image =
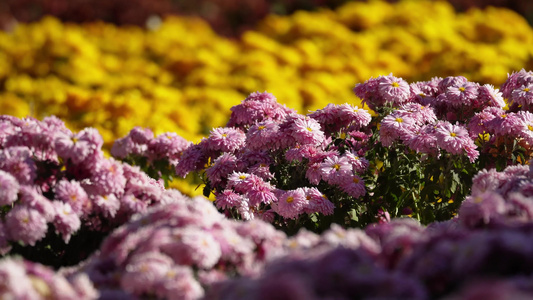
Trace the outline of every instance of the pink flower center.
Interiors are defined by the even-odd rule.
[[[403,119],[399,117],[395,119],[396,122],[401,123],[403,122]]]
[[[397,82],[393,82],[391,85],[392,87],[397,88],[399,87],[399,83]]]
[[[292,203],[294,200],[295,199],[291,196],[289,196],[288,198],[287,196],[286,202],[288,203]]]
[[[451,137],[456,137],[456,133],[452,132],[450,134]]]

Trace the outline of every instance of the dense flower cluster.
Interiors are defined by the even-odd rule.
[[[20,117],[31,115],[38,118],[54,114],[75,131],[94,125],[102,135],[107,146],[136,126],[149,127],[157,134],[173,131],[194,142],[207,134],[211,127],[223,126],[229,108],[254,91],[268,91],[276,95],[284,104],[301,112],[324,107],[330,102],[338,105],[355,98],[349,91],[354,82],[361,82],[371,77],[392,72],[410,81],[426,80],[434,76],[463,75],[476,82],[500,84],[506,79],[504,74],[531,64],[532,28],[518,14],[502,9],[475,10],[464,14],[456,13],[447,2],[403,1],[394,5],[381,1],[349,3],[336,9],[313,12],[299,12],[289,16],[270,16],[253,31],[248,31],[237,39],[229,39],[216,35],[202,20],[170,17],[151,29],[128,27],[123,28],[103,23],[79,25],[61,23],[53,19],[46,19],[34,24],[19,24],[11,32],[0,32],[0,92],[2,112]]]
[[[30,118],[20,119],[5,115],[0,117],[0,246],[3,255],[12,249],[16,253],[26,253],[27,246],[46,247],[54,241],[54,233],[61,237],[59,244],[51,246],[57,251],[65,247],[79,231],[101,232],[102,236],[109,231],[127,221],[131,215],[144,212],[150,206],[161,201],[170,190],[165,190],[162,183],[148,176],[138,168],[104,156],[102,149],[103,139],[95,128],[87,128],[79,132],[73,132],[66,128],[62,121],[54,117],[49,117],[40,121]],[[84,237],[80,237],[76,242],[83,242]],[[75,257],[70,263],[77,262]],[[70,253],[74,256],[81,253]],[[95,242],[98,246],[98,238]]]
[[[88,300],[97,299],[99,294],[86,274],[80,273],[64,275],[40,264],[35,263],[18,258],[5,258],[0,260],[0,277],[2,280],[0,292],[1,299],[75,299]]]
[[[368,161],[363,157],[366,135],[360,130],[371,122],[371,115],[365,110],[348,104],[330,105],[307,115],[302,115],[279,104],[271,93],[251,93],[240,105],[232,107],[232,113],[227,126],[213,129],[208,137],[196,144],[192,144],[184,150],[176,167],[176,173],[180,176],[185,176],[190,172],[200,172],[206,184],[204,191],[207,197],[211,192],[216,196],[215,205],[234,217],[246,220],[257,218],[280,224],[289,219],[298,220],[301,216],[303,223],[311,217],[320,219],[319,215],[333,215],[335,206],[350,207],[350,202],[366,194],[366,189],[361,176],[368,167]],[[328,221],[315,221],[326,228],[329,227]]]

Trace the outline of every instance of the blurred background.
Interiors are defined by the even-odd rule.
[[[108,150],[115,139],[125,136],[134,126],[149,127],[157,134],[172,131],[191,141],[197,141],[208,134],[212,128],[225,125],[231,112],[230,107],[239,104],[249,93],[267,91],[275,95],[279,102],[303,113],[325,107],[328,103],[361,105],[351,89],[358,83],[380,75],[393,74],[410,82],[440,77],[462,75],[475,82],[500,86],[511,72],[533,69],[533,1],[521,0],[378,1],[314,0],[46,0],[1,0],[0,8],[0,114],[41,118],[50,115],[58,115],[74,132],[88,126],[97,128],[103,136]]]

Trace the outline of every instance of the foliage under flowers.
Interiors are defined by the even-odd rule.
[[[99,242],[108,232],[127,221],[131,215],[146,211],[147,207],[164,200],[167,195],[180,192],[164,189],[162,181],[156,181],[136,167],[105,157],[101,148],[103,143],[102,138],[94,128],[87,128],[79,132],[72,132],[64,126],[62,121],[54,117],[49,117],[41,121],[30,118],[20,119],[5,115],[0,117],[0,244],[1,254],[12,253],[21,254],[27,258],[57,267],[77,263],[86,257],[99,246]]]

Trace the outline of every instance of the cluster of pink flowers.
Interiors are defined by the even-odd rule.
[[[283,232],[275,230],[273,226],[258,220],[243,222],[228,219],[218,211],[209,201],[202,197],[198,197],[191,199],[183,197],[174,197],[172,203],[153,207],[146,213],[133,218],[130,222],[120,227],[104,240],[99,252],[91,258],[80,270],[88,275],[100,291],[103,299],[122,299],[130,297],[155,297],[159,299],[198,299],[204,295],[204,289],[214,282],[220,281],[235,276],[258,274],[265,262],[283,254],[283,246],[287,236]]]
[[[9,257],[0,260],[0,275],[1,281],[0,298],[5,299],[74,299],[87,300],[98,299],[99,293],[89,279],[87,275],[83,273],[69,274],[64,274],[54,271],[48,267],[18,258]]]
[[[329,105],[325,108],[306,115],[298,114],[277,103],[275,96],[266,93],[253,93],[239,105],[233,107],[231,117],[226,127],[213,129],[208,137],[184,150],[176,168],[176,173],[181,176],[185,176],[190,172],[202,172],[208,192],[213,192],[216,197],[215,203],[217,207],[246,220],[257,218],[272,221],[279,216],[285,219],[296,219],[303,215],[319,214],[330,215],[339,200],[329,198],[334,192],[327,192],[334,189],[349,197],[358,198],[366,194],[364,182],[360,175],[368,169],[368,162],[364,157],[364,141],[368,139],[367,135],[359,130],[370,123],[371,117],[367,111],[348,104],[338,105]],[[359,147],[342,147],[352,142]],[[343,143],[333,144],[338,138]]]
[[[111,154],[116,158],[122,159],[129,158],[143,157],[147,158],[149,162],[153,164],[159,160],[168,160],[168,164],[174,168],[175,168],[184,149],[188,147],[190,142],[173,132],[169,132],[161,134],[156,137],[152,131],[147,128],[135,127],[130,131],[128,135],[115,141],[111,150]]]
[[[168,191],[164,189],[162,182],[154,180],[139,169],[104,156],[102,149],[103,141],[99,133],[94,128],[88,128],[76,133],[69,131],[60,120],[51,116],[41,121],[30,118],[20,119],[9,116],[0,116],[0,250],[4,254],[10,251],[12,242],[33,246],[48,235],[50,225],[67,245],[73,236],[82,229],[105,233],[127,221],[131,215],[146,211],[147,207],[159,202]]]

